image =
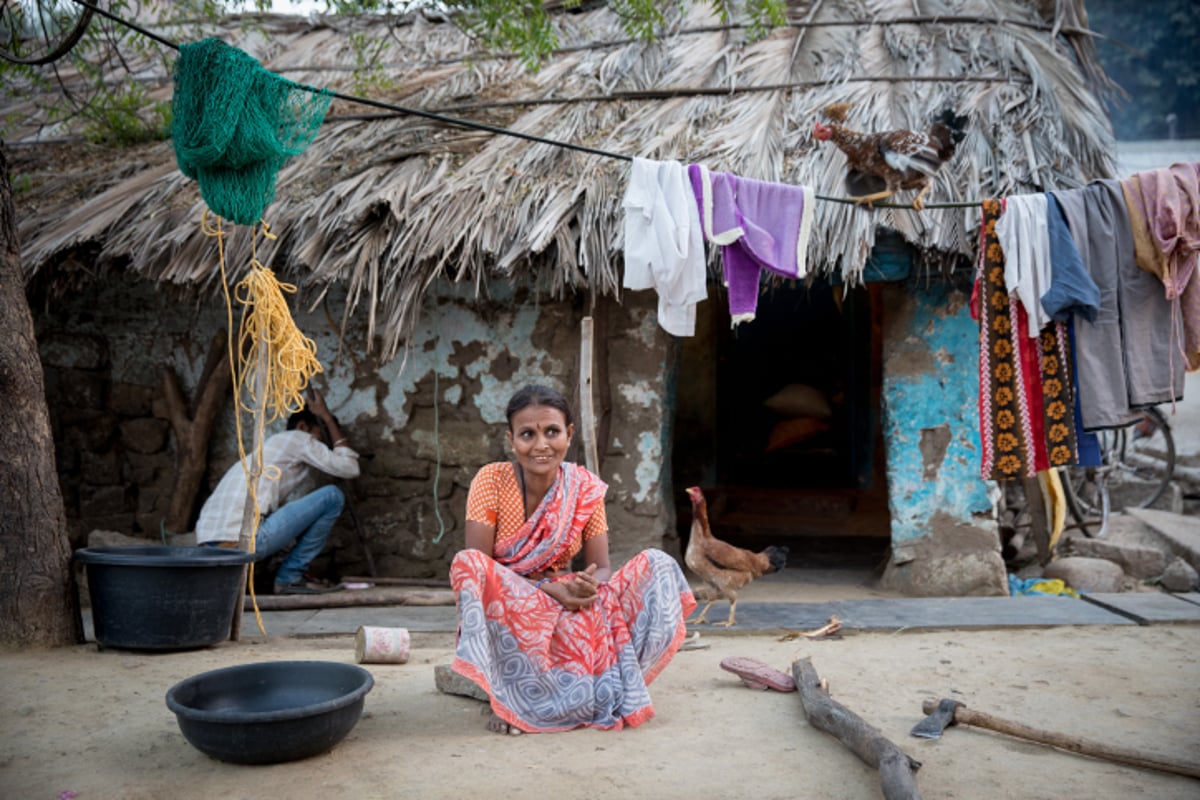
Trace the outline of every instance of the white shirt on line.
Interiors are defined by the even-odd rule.
[[[658,319],[662,328],[675,336],[693,336],[695,326],[696,304],[706,299],[706,261],[699,212],[685,166],[677,161],[657,161],[633,158],[627,188],[622,204],[625,211],[624,234],[624,288],[635,290],[656,289],[658,296]]]

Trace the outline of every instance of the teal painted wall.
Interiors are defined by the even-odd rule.
[[[990,512],[988,485],[980,477],[980,449],[977,402],[978,382],[978,327],[970,315],[966,293],[942,283],[926,287],[923,279],[889,287],[885,324],[883,381],[883,421],[887,463],[892,543],[897,546],[931,533],[931,520],[935,514],[973,524],[973,514]]]

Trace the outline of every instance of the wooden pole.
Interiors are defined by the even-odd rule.
[[[1051,524],[1046,501],[1042,488],[1041,483],[1037,477],[1022,476],[1021,480],[1026,500],[1026,509],[1030,518],[1030,534],[1034,539],[1038,554],[1038,563],[1044,566],[1052,560],[1053,554],[1050,547],[1051,529]]]
[[[792,662],[792,671],[806,717],[812,726],[836,737],[863,761],[879,771],[882,792],[886,800],[920,800],[920,794],[914,777],[921,764],[906,754],[879,731],[843,705],[833,700],[811,663],[811,658],[803,658]]]
[[[590,472],[599,473],[599,462],[596,436],[593,392],[593,349],[594,343],[593,320],[592,316],[585,316],[581,322],[581,346],[579,383],[580,403],[580,430],[586,467]]]
[[[268,341],[264,337],[258,344],[257,372],[255,378],[254,430],[250,458],[250,465],[247,478],[247,492],[239,541],[239,549],[249,552],[252,548],[252,538],[254,534],[255,499],[260,477],[263,471],[258,443],[262,441],[265,429],[266,403],[265,394],[270,355]],[[236,602],[234,615],[231,626],[231,640],[236,641],[240,640],[244,602]],[[239,600],[245,595],[249,565],[243,570],[243,579],[238,586]],[[254,487],[256,491],[252,493],[249,487]],[[235,412],[241,414],[241,409],[237,408]]]

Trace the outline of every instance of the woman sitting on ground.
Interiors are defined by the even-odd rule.
[[[654,715],[647,687],[675,654],[686,635],[685,620],[697,605],[679,566],[667,553],[652,549],[641,552],[613,574],[610,565],[604,498],[607,484],[582,466],[563,462],[574,432],[569,405],[560,393],[544,386],[525,386],[512,397],[507,407],[508,439],[516,461],[486,464],[473,479],[468,496],[464,549],[455,556],[449,571],[461,619],[453,670],[478,684],[490,697],[492,715],[487,726],[495,732],[555,732],[586,726],[609,729],[638,725]],[[587,568],[570,572],[571,559],[582,549]]]

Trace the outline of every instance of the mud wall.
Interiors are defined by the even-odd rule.
[[[354,505],[379,573],[399,577],[442,577],[462,542],[465,501],[470,479],[482,463],[506,459],[504,407],[512,392],[529,381],[552,384],[576,402],[582,305],[543,301],[526,289],[504,287],[481,305],[466,288],[445,284],[434,287],[406,351],[386,362],[368,344],[364,320],[354,316],[343,335],[338,329],[344,308],[338,296],[294,316],[299,327],[316,342],[324,370],[316,381],[362,459],[362,475],[352,483]],[[173,481],[175,441],[166,417],[160,386],[162,369],[174,368],[186,396],[193,396],[211,336],[225,325],[225,307],[219,296],[187,301],[172,299],[143,282],[118,277],[82,296],[60,300],[35,315],[73,547],[85,546],[88,532],[98,527],[159,541],[165,532],[160,526]],[[596,370],[609,379],[597,389],[598,412],[604,412],[601,474],[610,486],[607,501],[614,564],[651,545],[678,554],[665,453],[664,399],[674,350],[656,322],[652,293],[597,303]],[[314,571],[337,575],[366,574],[366,561],[349,515],[344,513]],[[203,499],[237,457],[232,396],[214,429]],[[568,458],[584,460],[577,445]],[[277,421],[267,433],[284,429]]]
[[[884,584],[913,595],[944,596],[1007,594],[1007,581],[986,483],[979,476],[980,452],[977,401],[978,377],[978,326],[970,317],[967,292],[938,281],[929,286],[911,283],[886,286],[883,405],[891,525],[892,555],[884,576]]]

